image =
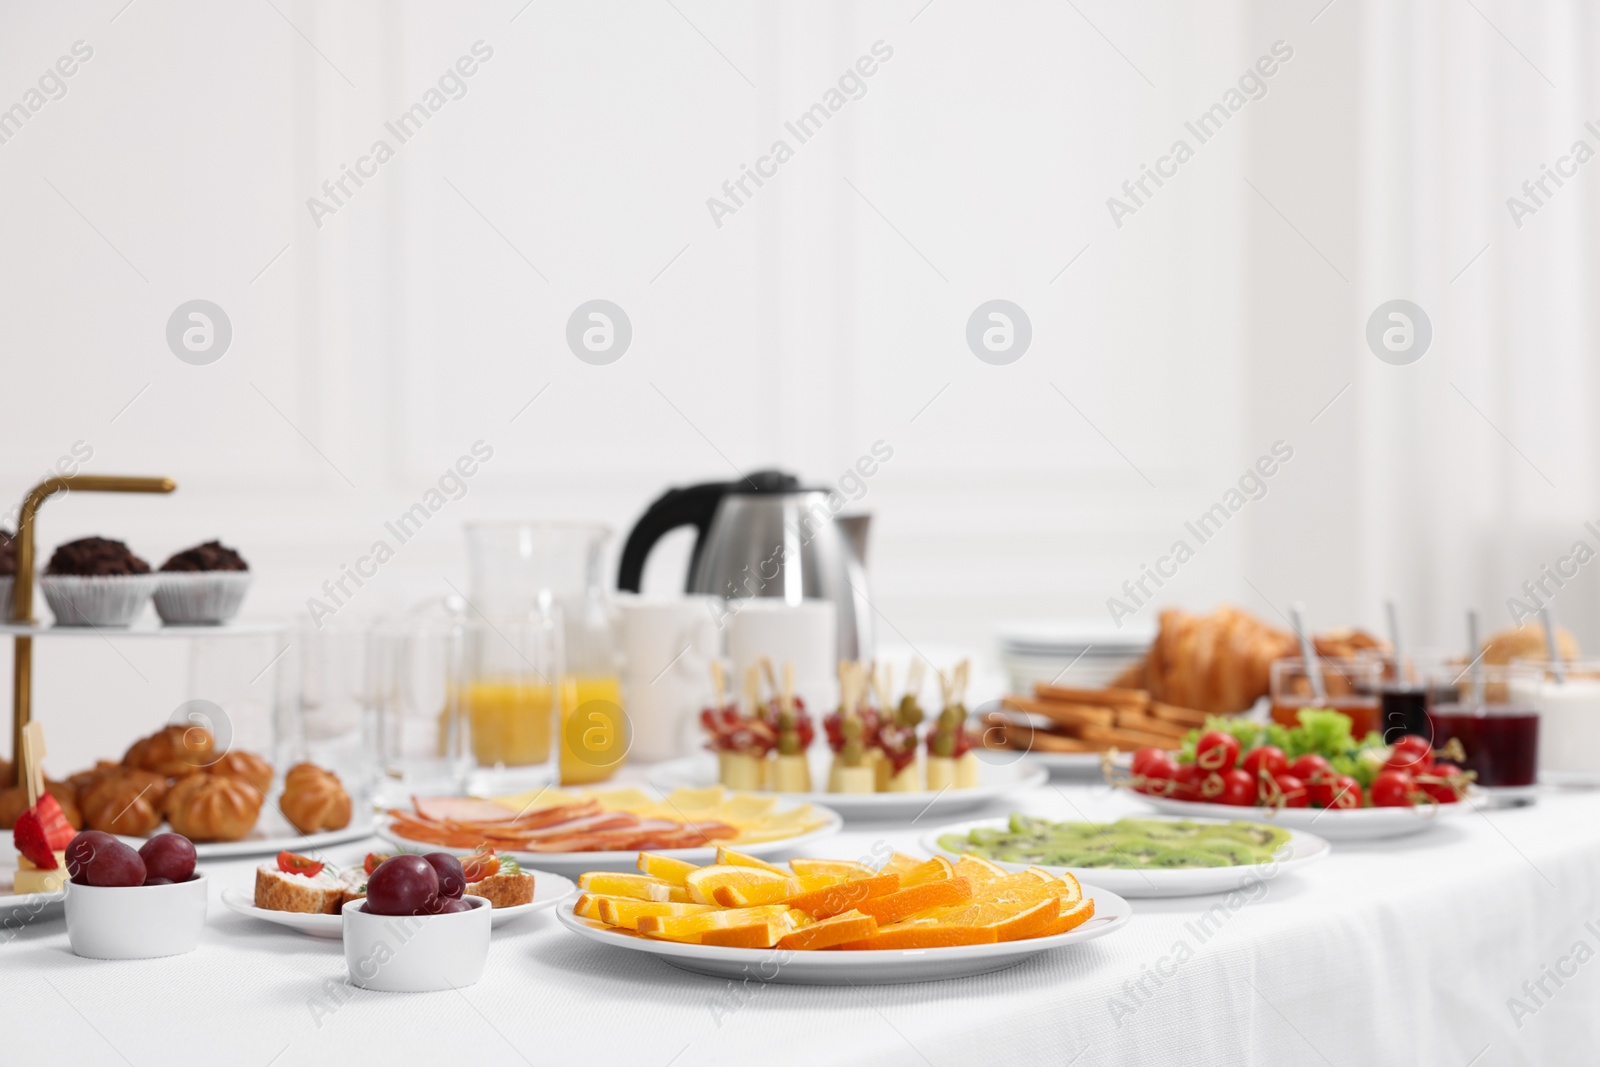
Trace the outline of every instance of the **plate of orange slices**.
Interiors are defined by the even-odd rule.
[[[977,856],[923,860],[897,853],[879,870],[852,861],[796,858],[781,866],[723,847],[712,864],[698,866],[662,854],[640,853],[636,872],[594,871],[579,876],[579,896],[556,907],[557,919],[572,933],[615,949],[649,954],[679,968],[716,977],[796,984],[885,984],[949,979],[997,971],[1038,955],[1112,933],[1128,923],[1132,908],[1122,897],[1037,868],[1013,873]]]

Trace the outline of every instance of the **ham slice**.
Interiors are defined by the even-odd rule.
[[[517,812],[490,801],[471,797],[440,797],[426,798],[413,796],[412,801],[417,815],[426,821],[468,823],[489,823],[508,822],[517,818]]]

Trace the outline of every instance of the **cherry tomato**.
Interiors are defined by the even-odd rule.
[[[1215,802],[1234,806],[1254,806],[1257,801],[1257,792],[1256,783],[1247,772],[1241,769],[1232,769],[1221,775],[1222,787],[1219,795],[1215,798]]]
[[[1407,735],[1394,745],[1390,755],[1385,763],[1385,768],[1389,770],[1403,771],[1416,775],[1429,773],[1434,764],[1432,751],[1425,739],[1411,735]]]
[[[1213,772],[1206,772],[1201,768],[1197,777],[1196,791],[1198,800],[1207,803],[1220,803],[1220,797],[1224,789],[1225,781],[1222,774]]]
[[[1466,785],[1461,776],[1461,769],[1452,763],[1440,762],[1434,764],[1429,772],[1418,779],[1418,787],[1437,803],[1454,803],[1459,801]]]
[[[1312,781],[1309,785],[1309,797],[1313,805],[1322,808],[1330,808],[1338,810],[1360,808],[1363,802],[1362,790],[1359,784],[1353,777],[1328,773],[1321,779]]]
[[[389,858],[390,854],[380,853],[368,853],[365,858],[363,865],[363,872],[370,876],[383,861]]]
[[[1170,754],[1158,749],[1144,750],[1149,753],[1143,762],[1143,770],[1136,769],[1134,773],[1138,791],[1157,796],[1170,796],[1174,790],[1173,781],[1178,771],[1178,766]]]
[[[1385,770],[1376,777],[1370,789],[1372,805],[1397,807],[1413,805],[1416,786],[1413,776],[1405,771]]]
[[[324,868],[325,864],[299,854],[283,851],[278,854],[277,863],[280,870],[285,873],[314,877]]]
[[[1192,801],[1201,800],[1200,788],[1205,772],[1196,763],[1180,764],[1173,778],[1173,796],[1177,799]]]
[[[1289,765],[1287,773],[1308,783],[1314,784],[1318,781],[1332,776],[1330,765],[1326,758],[1316,754],[1307,754],[1299,757]]]
[[[1147,773],[1145,769],[1152,759],[1171,758],[1166,750],[1152,746],[1138,749],[1132,757],[1131,766],[1132,773],[1136,776],[1142,776]]]
[[[1235,767],[1238,759],[1240,746],[1238,740],[1231,735],[1220,731],[1210,731],[1200,737],[1196,746],[1196,761],[1205,771],[1221,773],[1232,771]]]
[[[1264,745],[1252,750],[1244,756],[1241,767],[1251,775],[1253,780],[1259,781],[1262,771],[1272,777],[1288,773],[1289,763],[1283,751],[1275,745]]]
[[[1292,775],[1280,774],[1273,777],[1277,793],[1282,799],[1283,806],[1291,808],[1303,808],[1309,805],[1310,798],[1309,789],[1304,781]]]

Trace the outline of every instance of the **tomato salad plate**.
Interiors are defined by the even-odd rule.
[[[773,796],[733,792],[718,786],[658,793],[629,788],[571,793],[548,789],[493,799],[450,797],[414,798],[411,808],[391,810],[376,836],[404,851],[440,851],[465,857],[487,846],[529,868],[554,871],[571,877],[589,870],[633,871],[640,849],[648,849],[694,865],[712,862],[719,846],[734,846],[754,856],[775,856],[838,832],[843,822],[838,813],[826,807]]]
[[[971,786],[899,791],[843,792],[814,791],[796,792],[767,792],[763,795],[782,797],[786,802],[823,805],[838,812],[847,821],[900,821],[926,816],[946,817],[977,809],[1046,783],[1050,771],[1032,757],[1020,758],[1014,753],[977,753],[976,783]],[[711,753],[702,754],[664,763],[650,770],[650,782],[663,789],[703,787],[718,781],[718,761]],[[829,780],[829,756],[814,750],[809,755],[811,781],[824,783]]]
[[[1379,839],[1415,834],[1480,803],[1481,792],[1472,787],[1473,777],[1447,758],[1452,751],[1435,752],[1425,738],[1408,735],[1387,746],[1375,732],[1357,740],[1350,733],[1350,717],[1330,709],[1301,709],[1295,727],[1214,717],[1201,729],[1190,732],[1176,753],[1150,747],[1135,752],[1128,777],[1109,776],[1114,785],[1132,790],[1161,813],[1193,818],[1246,819],[1313,833],[1329,840]]]
[[[932,853],[958,860],[963,854],[980,856],[1013,873],[1037,866],[1053,874],[1063,873],[1131,898],[1175,897],[1227,892],[1251,881],[1267,880],[1299,870],[1328,856],[1332,846],[1323,838],[1303,831],[1237,819],[1127,818],[1108,823],[1062,821],[1015,814],[1007,819],[993,819],[954,824],[926,834],[920,843]]]
[[[1130,920],[1132,907],[1119,895],[1035,868],[1015,874],[977,857],[919,859],[897,853],[879,870],[848,860],[793,859],[784,867],[723,847],[712,864],[698,866],[649,852],[637,856],[637,873],[589,872],[579,877],[580,895],[555,909],[559,922],[575,935],[616,950],[647,954],[678,968],[715,977],[741,979],[757,974],[763,982],[824,985],[901,983],[949,979],[991,972],[1119,930]]]

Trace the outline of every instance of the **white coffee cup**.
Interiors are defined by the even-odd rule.
[[[623,658],[622,681],[624,706],[632,731],[631,757],[637,761],[651,762],[684,756],[691,752],[697,715],[712,702],[710,664],[720,653],[716,617],[720,599],[696,595],[666,598],[624,597],[618,601],[620,642]]]
[[[742,688],[745,671],[765,657],[770,659],[780,682],[784,663],[794,664],[796,691],[817,721],[835,706],[838,700],[836,627],[837,621],[835,605],[827,600],[809,599],[793,604],[777,598],[759,598],[725,601],[721,620],[725,634],[727,655],[732,664],[734,684]]]

